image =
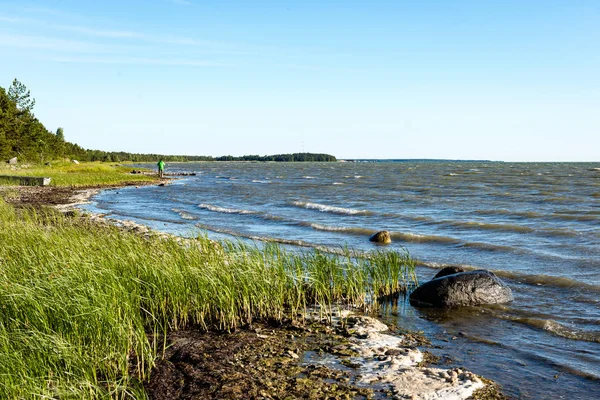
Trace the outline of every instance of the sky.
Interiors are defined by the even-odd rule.
[[[477,159],[511,161],[600,161],[600,0],[555,0],[289,1],[111,0],[96,1],[42,0],[0,1],[0,86],[7,88],[15,77],[29,88],[36,101],[34,113],[50,131],[63,126],[65,138],[87,149],[185,155],[260,155],[301,152],[328,153],[340,158],[399,158]]]

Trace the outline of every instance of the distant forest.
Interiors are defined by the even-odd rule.
[[[183,161],[336,161],[335,156],[324,154],[301,153],[266,156],[250,155],[240,157],[226,156],[221,157],[147,154],[142,154],[123,152],[110,152],[85,149],[76,144],[66,141],[63,128],[59,128],[54,132],[50,131],[34,116],[33,109],[35,105],[35,100],[25,85],[15,79],[8,90],[0,86],[0,160],[7,160],[16,156],[19,161],[36,162],[43,163],[50,160],[69,159],[74,159],[82,161],[94,161],[117,162],[127,161],[140,162],[150,162],[160,159],[171,162]]]

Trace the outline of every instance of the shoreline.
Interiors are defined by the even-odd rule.
[[[202,332],[192,327],[169,333],[169,345],[178,346],[182,339],[187,346],[193,348],[203,348],[214,339],[214,334],[226,346],[233,346],[240,337],[236,336],[236,331],[250,347],[246,354],[250,366],[258,366],[263,361],[255,353],[265,346],[275,351],[272,364],[260,368],[273,381],[293,391],[302,386],[298,377],[279,373],[282,368],[289,373],[310,377],[310,385],[306,385],[301,393],[313,393],[310,398],[350,395],[366,398],[437,398],[441,399],[492,398],[506,398],[494,383],[461,369],[447,370],[431,367],[429,363],[423,363],[424,356],[414,343],[405,344],[406,335],[387,334],[390,328],[374,318],[358,314],[351,316],[345,311],[344,319],[338,314],[336,325],[328,325],[327,321],[315,320],[305,326],[267,326],[262,328],[248,327],[227,333],[210,331]],[[0,187],[0,196],[13,189],[12,205],[40,207],[46,205],[68,214],[103,190],[129,186],[141,186],[135,185],[77,188],[42,187]],[[189,369],[194,366],[189,361],[169,360],[168,352],[165,358],[157,363],[156,368],[167,368],[155,374],[145,386],[152,393],[151,398],[191,398],[192,393],[179,392],[179,397],[175,397],[160,390],[171,390],[167,386],[169,379],[182,374],[174,365]],[[170,236],[153,230],[141,224],[116,222],[97,214],[84,213],[83,217],[97,223],[116,225],[125,230],[132,230],[139,234],[157,233]],[[237,398],[246,391],[233,390],[228,397],[226,392],[220,393],[220,398]],[[326,362],[316,362],[305,354],[318,351]],[[221,368],[224,360],[216,359],[209,365],[210,369]],[[330,393],[331,380],[336,381],[339,392]],[[297,345],[295,349],[280,349],[274,342],[290,346]],[[255,387],[257,382],[251,382],[239,377],[243,385]],[[257,396],[270,398],[276,393],[256,392]],[[221,376],[216,380],[221,383],[229,380],[229,376]],[[283,368],[282,359],[288,359],[289,369]],[[350,317],[356,327],[348,328],[347,322]],[[302,340],[298,340],[298,335],[289,331],[302,332]],[[368,393],[369,387],[377,387],[376,391]],[[310,372],[317,369],[321,375]],[[290,378],[294,385],[289,388]],[[275,391],[277,384],[270,387]],[[14,190],[20,195],[14,197]],[[253,376],[255,380],[263,377]],[[339,352],[339,346],[345,351]],[[148,185],[161,183],[153,182]]]

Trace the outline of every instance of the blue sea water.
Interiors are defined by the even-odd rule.
[[[276,163],[217,162],[168,164],[167,173],[194,172],[198,175],[174,180],[170,185],[123,188],[101,192],[87,209],[109,214],[112,218],[133,220],[170,233],[187,236],[203,232],[216,239],[275,240],[290,246],[339,248],[343,246],[366,251],[375,247],[367,238],[376,231],[388,229],[394,242],[386,249],[407,249],[419,262],[418,273],[420,280],[427,280],[446,264],[494,270],[512,289],[516,299],[510,304],[444,311],[413,308],[402,297],[387,304],[381,317],[406,328],[425,331],[439,348],[430,349],[450,362],[497,381],[514,397],[536,399],[579,399],[600,398],[600,171],[598,165],[582,163],[426,162]]]

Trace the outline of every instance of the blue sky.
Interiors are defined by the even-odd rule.
[[[598,161],[600,157],[600,1],[563,1],[335,1],[202,1],[196,0],[46,1],[0,1],[0,86],[7,87],[15,77],[27,85],[36,99],[35,114],[51,131],[63,126],[66,138],[87,148],[150,153],[205,155],[273,154],[305,151],[330,153],[340,158],[419,158],[486,159],[512,161]]]

